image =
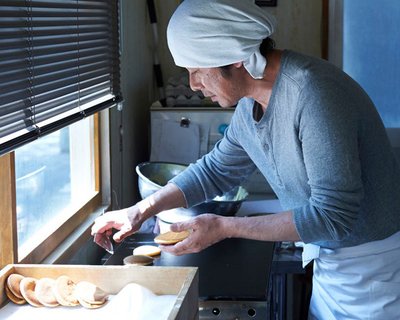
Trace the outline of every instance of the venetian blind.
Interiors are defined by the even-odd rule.
[[[0,9],[0,155],[5,153],[44,134],[52,132],[105,108],[115,105],[121,100],[119,77],[119,41],[118,0],[1,0]]]

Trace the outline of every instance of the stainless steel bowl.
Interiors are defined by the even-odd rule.
[[[242,187],[235,187],[235,188],[219,197],[216,197],[211,201],[200,204],[188,209],[181,208],[167,211],[159,216],[159,217],[167,222],[174,222],[197,215],[204,213],[213,213],[226,216],[232,216],[239,210],[243,201],[247,198],[248,194],[246,190]],[[168,181],[180,173],[188,167],[186,165],[164,162],[145,162],[137,165],[136,170],[138,177],[139,192],[142,198],[145,198],[155,192],[168,183]]]
[[[140,196],[144,199],[158,190],[163,186],[164,186],[174,177],[186,169],[187,167],[186,165],[164,162],[145,162],[139,164],[136,168],[136,172],[138,175],[138,184]]]

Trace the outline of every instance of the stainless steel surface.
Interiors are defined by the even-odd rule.
[[[237,212],[248,195],[247,191],[242,187],[237,187],[225,193],[221,196],[217,197],[210,201],[200,204],[188,209],[181,208],[165,211],[158,214],[158,217],[165,222],[172,223],[185,220],[193,216],[204,213],[213,213],[221,215],[230,216],[234,215]],[[180,164],[164,162],[145,162],[140,164],[135,168],[138,175],[138,180],[139,192],[142,198],[144,198],[159,190],[162,186],[166,185],[169,180],[183,171],[188,166]]]

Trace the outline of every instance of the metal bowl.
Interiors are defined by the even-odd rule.
[[[139,164],[136,168],[136,172],[138,175],[138,184],[140,196],[144,199],[145,198],[157,191],[163,186],[164,186],[174,177],[183,171],[188,167],[181,164],[162,162],[145,162]]]
[[[216,197],[212,200],[192,207],[188,209],[181,208],[165,211],[167,212],[158,215],[161,219],[167,222],[174,222],[204,213],[213,213],[225,216],[232,216],[239,210],[243,201],[247,198],[248,194],[242,186],[233,188],[231,191],[225,193],[221,196]],[[186,165],[164,162],[145,162],[140,164],[135,168],[138,175],[139,192],[142,198],[145,198],[155,192],[168,183],[168,181],[186,169]]]

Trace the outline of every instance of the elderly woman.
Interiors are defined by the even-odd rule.
[[[119,230],[113,237],[118,242],[137,230],[146,219],[164,210],[179,207],[189,207],[219,195],[239,184],[257,168],[261,171],[277,195],[285,211],[278,214],[244,218],[218,216],[211,213],[201,215],[189,221],[173,224],[173,231],[193,230],[187,239],[173,246],[163,246],[162,250],[178,255],[197,252],[225,238],[237,237],[267,241],[301,241],[305,243],[303,255],[304,265],[314,259],[313,291],[310,308],[310,319],[400,319],[400,313],[400,187],[400,168],[394,157],[381,120],[372,102],[359,85],[343,72],[327,62],[291,51],[274,49],[269,36],[273,33],[275,20],[249,0],[185,0],[174,13],[168,27],[168,44],[176,64],[188,69],[192,89],[201,91],[224,108],[237,105],[234,116],[223,138],[211,152],[198,161],[156,193],[127,209],[107,213],[96,220],[92,233],[108,233],[113,227]]]

